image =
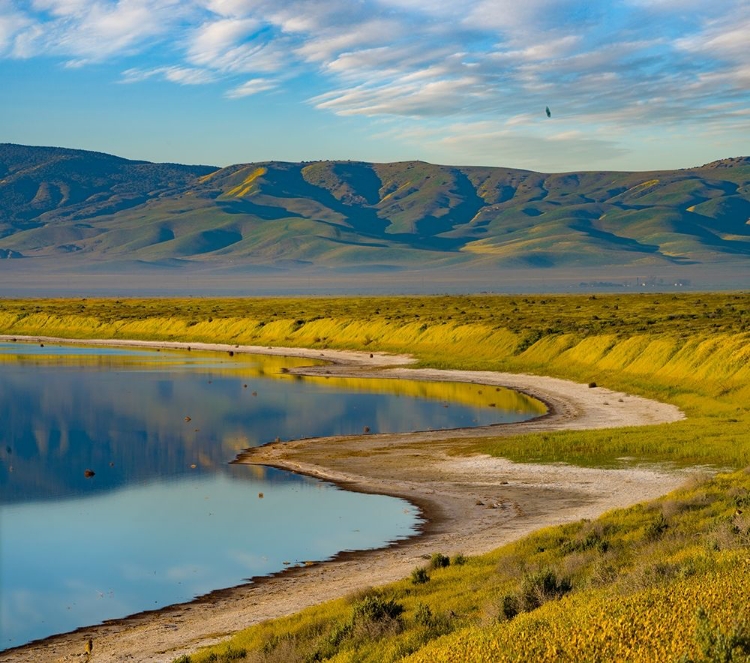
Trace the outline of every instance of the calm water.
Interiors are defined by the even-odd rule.
[[[330,484],[274,470],[228,464],[242,449],[274,440],[324,435],[361,433],[366,425],[374,433],[486,424],[527,419],[543,412],[539,404],[513,392],[472,385],[374,380],[293,378],[281,368],[312,363],[308,360],[103,348],[52,347],[0,342],[0,649],[103,620],[192,599],[199,595],[310,560],[324,560],[343,550],[367,549],[411,535],[420,521],[416,509],[401,499],[345,492]]]

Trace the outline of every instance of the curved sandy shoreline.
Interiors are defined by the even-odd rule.
[[[194,343],[174,343],[116,340],[69,340],[50,337],[0,336],[0,340],[20,339],[24,341],[132,347],[150,347],[273,354],[329,360],[331,365],[294,369],[299,374],[373,377],[470,382],[514,388],[546,402],[550,410],[546,416],[526,422],[460,430],[310,439],[264,446],[246,451],[235,462],[268,465],[332,481],[349,489],[403,497],[420,506],[427,519],[422,535],[380,550],[343,554],[333,560],[304,568],[296,568],[266,579],[214,593],[190,603],[177,605],[57,636],[0,653],[0,662],[83,661],[85,640],[94,638],[94,661],[167,661],[216,641],[241,628],[370,586],[402,578],[433,552],[475,554],[487,552],[543,526],[594,517],[610,509],[651,499],[673,490],[685,481],[685,474],[648,469],[602,470],[560,465],[517,464],[485,456],[454,457],[446,452],[464,439],[556,430],[576,430],[669,423],[685,417],[677,407],[643,398],[548,377],[504,373],[404,368],[410,357],[375,353]]]

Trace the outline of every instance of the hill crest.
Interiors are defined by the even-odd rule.
[[[77,261],[139,260],[148,263],[175,261],[271,265],[280,263],[349,267],[368,265],[404,267],[465,265],[547,267],[716,263],[750,256],[750,157],[738,157],[675,171],[542,173],[503,167],[444,166],[418,161],[371,163],[357,161],[265,162],[238,164],[222,168],[133,161],[98,152],[0,144],[0,258],[69,256]]]

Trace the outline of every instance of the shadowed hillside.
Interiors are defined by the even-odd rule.
[[[76,253],[75,260],[115,261],[125,259],[156,263],[174,260],[210,263],[402,267],[472,265],[511,267],[556,267],[690,264],[736,260],[750,254],[750,158],[728,159],[691,169],[642,173],[598,172],[547,174],[506,168],[438,166],[421,162],[374,164],[356,162],[258,163],[218,168],[129,161],[103,154],[56,148],[38,148],[0,144],[0,258],[28,258]]]

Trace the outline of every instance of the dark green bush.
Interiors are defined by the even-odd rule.
[[[556,599],[571,591],[572,587],[569,579],[565,578],[558,579],[554,571],[546,568],[537,572],[525,574],[517,597],[520,610],[527,611],[535,609],[550,600]]]
[[[413,584],[422,584],[426,583],[430,581],[430,576],[426,568],[422,567],[418,567],[413,570],[411,574],[411,580]]]
[[[401,604],[392,599],[387,600],[381,596],[377,595],[368,595],[353,605],[353,621],[356,623],[362,621],[377,622],[381,622],[398,618],[403,612],[404,608]]]
[[[430,569],[434,570],[447,567],[450,565],[450,557],[446,556],[441,553],[436,553],[431,556],[430,565],[429,564]]]
[[[645,538],[648,540],[655,540],[661,537],[668,528],[669,526],[667,521],[663,514],[659,514],[657,518],[646,526],[645,531]]]

